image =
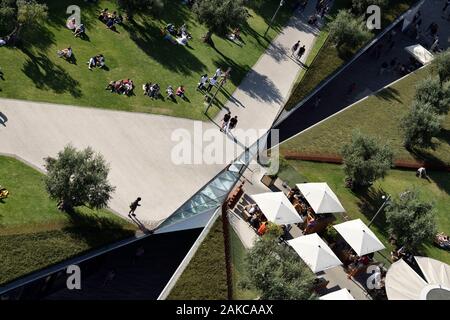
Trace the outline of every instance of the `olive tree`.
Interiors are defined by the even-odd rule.
[[[346,47],[353,48],[358,46],[364,43],[370,39],[371,34],[366,27],[363,17],[358,18],[353,15],[347,10],[340,10],[334,19],[328,24],[329,30],[329,39],[339,48],[344,46]]]
[[[69,145],[59,152],[56,158],[48,157],[44,159],[47,172],[45,179],[46,188],[51,198],[59,201],[59,208],[68,212],[72,211],[76,207],[86,205],[92,208],[98,209],[106,207],[111,197],[111,193],[116,189],[107,180],[109,168],[102,155],[96,153],[89,147],[83,150],[77,150]]]
[[[386,215],[389,231],[396,239],[400,245],[405,246],[409,249],[414,251],[418,249],[422,244],[432,240],[436,233],[435,211],[432,203],[421,200],[420,193],[416,190],[411,190],[402,193],[399,199],[391,201],[386,208]]]
[[[409,113],[401,120],[400,126],[404,133],[404,144],[408,149],[417,148],[429,148],[434,146],[433,142],[433,138],[439,134],[441,130],[442,117],[438,115],[433,107],[430,103],[424,103],[415,101]]]
[[[367,186],[377,179],[384,177],[393,164],[393,153],[389,146],[382,144],[372,137],[364,135],[359,131],[354,131],[350,142],[344,145],[341,152],[343,157],[344,171],[348,179],[351,179],[352,185],[356,187],[361,186]]]
[[[447,114],[450,108],[450,82],[441,83],[439,77],[429,77],[419,82],[416,88],[416,92],[415,99],[418,103],[423,104],[428,104],[433,108],[436,113],[442,115]]]
[[[215,33],[220,35],[224,35],[230,27],[236,27],[244,23],[247,18],[247,14],[243,0],[199,0],[194,3],[193,10],[197,17],[198,21],[206,26],[209,29],[204,37],[204,41],[210,41],[212,34]]]
[[[278,243],[277,237],[270,233],[260,238],[250,250],[245,258],[245,272],[242,279],[239,284],[242,288],[255,289],[260,293],[262,300],[301,300],[314,299],[315,297],[312,290],[315,277],[313,273],[299,257],[295,251],[288,246]]]

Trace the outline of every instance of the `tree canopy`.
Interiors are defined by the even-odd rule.
[[[45,166],[47,173],[45,180],[46,187],[52,199],[63,202],[60,205],[63,210],[69,211],[78,206],[87,205],[92,208],[99,209],[107,206],[108,202],[111,198],[111,194],[115,189],[107,180],[109,168],[102,155],[95,153],[90,147],[80,151],[69,145],[59,152],[56,158],[48,157],[45,160]]]
[[[432,68],[432,69],[439,77],[441,82],[443,82],[450,81],[450,48],[447,49],[447,50],[436,55],[431,64]]]
[[[342,149],[342,153],[344,165],[344,170],[348,178],[350,178],[355,186],[366,186],[368,185],[377,179],[384,177],[393,164],[393,153],[389,146],[382,144],[372,137],[363,135],[360,131],[353,131],[351,142],[346,144]]]
[[[432,240],[436,233],[436,228],[435,213],[432,203],[425,202],[420,199],[420,193],[416,190],[412,190],[404,192],[400,195],[399,199],[392,201],[386,208],[386,217],[389,228],[389,232],[394,235],[397,241],[401,246],[405,246],[411,250],[415,251],[425,242]]]
[[[240,283],[242,287],[256,289],[261,295],[261,299],[266,300],[298,300],[315,299],[313,292],[312,294],[313,281],[315,277],[313,273],[299,257],[296,252],[289,247],[278,243],[277,237],[270,233],[259,239],[248,253],[245,259],[245,268],[246,272],[243,279]]]
[[[438,115],[433,107],[430,103],[424,103],[415,101],[410,111],[401,121],[400,126],[404,133],[404,145],[409,148],[429,148],[434,146],[433,139],[435,137],[439,134],[442,128],[441,124],[442,122],[442,117]]]
[[[436,113],[441,114],[447,114],[450,108],[450,81],[442,83],[438,77],[430,77],[423,80],[417,85],[416,90],[415,100],[419,103],[424,104],[430,104],[433,108]]]
[[[370,5],[376,5],[382,8],[387,5],[388,1],[389,0],[352,0],[352,7],[354,11],[358,14],[365,14],[367,9]]]
[[[244,23],[247,18],[247,14],[243,0],[200,0],[195,2],[193,9],[200,23],[204,24],[208,29],[208,33],[216,33],[220,35],[225,35],[230,27],[236,27]]]
[[[367,41],[371,37],[371,33],[367,30],[365,22],[363,17],[358,18],[351,14],[351,12],[347,10],[340,10],[334,19],[328,24],[329,32],[329,39],[338,47],[345,46],[351,48],[356,47]]]

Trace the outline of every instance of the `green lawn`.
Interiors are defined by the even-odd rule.
[[[0,184],[9,190],[10,194],[8,198],[0,202],[0,284],[7,282],[31,272],[80,254],[90,249],[134,235],[135,227],[124,220],[105,210],[98,211],[85,208],[81,208],[72,216],[57,210],[55,201],[49,199],[43,180],[43,174],[12,158],[0,156]]]
[[[304,75],[301,74],[301,79],[293,90],[290,97],[285,105],[286,110],[290,110],[300,102],[318,86],[324,80],[352,58],[357,51],[364,47],[365,44],[348,50],[339,51],[330,41],[326,41],[329,33],[326,24],[318,38],[323,40],[316,43],[314,50],[320,51],[315,56],[314,60],[307,63],[308,68]],[[416,0],[390,0],[388,7],[382,13],[382,30],[396,19],[400,15],[406,11],[411,5],[417,2]],[[336,0],[331,13],[331,18],[338,10],[351,8],[351,1],[347,0]]]
[[[116,10],[116,1],[100,1],[96,4],[88,4],[79,0],[82,22],[86,25],[88,40],[75,39],[70,31],[65,27],[66,9],[74,1],[64,0],[48,0],[49,17],[46,23],[39,27],[34,40],[26,42],[21,48],[15,49],[4,47],[0,48],[0,64],[5,75],[5,81],[0,80],[0,97],[78,105],[129,111],[146,112],[196,119],[206,119],[203,113],[205,109],[203,95],[195,91],[196,85],[201,74],[206,73],[212,75],[218,66],[232,68],[231,79],[219,95],[219,101],[216,108],[211,108],[210,116],[214,116],[232,93],[291,15],[290,5],[283,6],[278,15],[273,27],[264,38],[263,34],[279,0],[264,1],[252,0],[248,2],[249,18],[241,33],[243,45],[239,46],[233,42],[213,35],[214,46],[205,45],[200,38],[206,33],[206,28],[198,23],[190,9],[179,1],[171,1],[160,17],[156,18],[146,15],[135,15],[135,22],[127,22],[117,28],[117,33],[108,30],[97,18],[97,12],[102,8],[107,8],[111,11]],[[168,85],[176,86],[185,85],[187,100],[177,99],[176,103],[166,99],[152,100],[142,95],[142,84],[148,81],[160,83],[163,95]],[[186,22],[193,37],[189,47],[174,45],[163,39],[160,29],[168,23],[173,23],[178,26]],[[109,81],[131,78],[136,85],[135,95],[130,97],[120,96],[104,90]],[[88,70],[86,63],[90,57],[101,52],[106,58],[107,70]],[[70,45],[73,49],[77,64],[71,64],[57,57],[56,51]]]
[[[400,119],[408,112],[415,93],[415,86],[417,82],[427,77],[429,73],[428,67],[414,73],[377,94],[366,99],[305,132],[282,144],[280,148],[282,153],[290,151],[312,154],[338,155],[343,145],[349,141],[353,130],[358,129],[366,134],[374,136],[389,144],[395,153],[395,158],[404,160],[427,159],[433,159],[450,164],[450,114],[446,117],[443,125],[444,129],[437,140],[437,146],[435,150],[427,150],[412,155],[403,145],[402,133],[399,127]],[[382,131],[378,124],[382,124]]]
[[[371,219],[382,203],[381,196],[387,193],[395,197],[407,189],[415,187],[420,191],[424,200],[434,202],[437,213],[437,220],[438,230],[448,233],[450,229],[450,217],[447,212],[450,207],[450,173],[436,172],[430,172],[431,183],[424,179],[418,179],[415,175],[415,171],[391,170],[385,179],[376,181],[372,187],[366,192],[355,193],[344,186],[344,174],[341,165],[299,161],[288,161],[292,168],[284,169],[279,175],[281,179],[289,181],[291,186],[306,179],[309,182],[327,182],[330,187],[337,195],[346,210],[346,215],[351,219],[360,218],[367,224]],[[384,212],[377,217],[371,228],[388,249],[377,255],[377,259],[387,263],[385,257],[389,258],[390,246],[387,240],[388,236]],[[423,249],[423,254],[450,264],[450,253],[427,243]]]
[[[230,225],[230,246],[231,256],[233,284],[233,300],[252,300],[258,298],[259,294],[255,291],[247,289],[243,289],[239,286],[239,282],[241,278],[245,271],[244,268],[245,268],[244,261],[246,253],[246,250],[238,236]]]
[[[170,300],[227,300],[227,280],[225,258],[225,252],[223,230],[221,218],[219,218],[212,227],[208,234],[200,246],[192,259],[178,280],[175,286],[172,290],[167,299]]]

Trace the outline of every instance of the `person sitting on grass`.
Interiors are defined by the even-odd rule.
[[[142,88],[143,88],[143,94],[148,96],[150,92],[150,89],[152,85],[152,84],[148,82],[144,84]]]
[[[95,57],[91,57],[88,62],[88,66],[89,70],[93,70],[91,69],[97,66],[97,56],[93,56]]]
[[[175,100],[175,96],[174,91],[172,87],[172,86],[169,85],[166,90],[167,96],[167,98],[169,98],[173,100]]]
[[[134,88],[134,85],[132,80],[128,79],[122,81],[121,93],[125,95],[130,95],[132,92]]]
[[[85,35],[85,28],[84,24],[81,24],[75,28],[74,32],[73,32],[75,37],[81,37]]]
[[[150,88],[149,97],[153,99],[157,98],[159,94],[160,88],[160,86],[157,83],[153,84]]]
[[[450,250],[450,237],[442,232],[440,233],[438,233],[435,238],[435,244],[441,248],[446,250]]]
[[[182,85],[178,87],[176,91],[176,95],[182,98],[183,99],[185,99],[185,89],[183,85]]]
[[[103,55],[101,54],[100,54],[96,56],[96,66],[100,68],[106,67],[105,66],[105,59]]]
[[[106,23],[108,19],[108,8],[104,8],[106,9],[101,10],[98,18],[100,18],[98,19],[104,23]]]
[[[71,46],[68,47],[64,49],[60,50],[57,51],[57,55],[61,58],[63,58],[67,60],[70,60],[72,58],[73,52]]]
[[[70,19],[69,19],[66,24],[67,28],[71,30],[75,30],[76,28],[76,19],[74,18]]]

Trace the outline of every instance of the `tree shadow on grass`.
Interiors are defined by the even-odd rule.
[[[24,49],[23,52],[29,57],[23,66],[22,70],[26,76],[33,80],[34,83],[37,88],[43,90],[51,90],[54,92],[59,94],[69,92],[73,97],[78,98],[82,96],[81,90],[79,88],[80,83],[72,77],[60,66],[56,65],[45,55],[41,53],[37,55],[32,54],[30,51]]]
[[[402,101],[403,100],[399,99],[400,95],[398,90],[394,88],[390,87],[388,87],[375,94],[376,97],[388,101],[392,101],[394,100],[400,103],[402,103]]]
[[[192,48],[187,48],[181,45],[176,44],[172,44],[169,40],[165,40],[161,31],[155,25],[144,22],[138,23],[134,21],[124,25],[124,27],[129,33],[131,38],[141,50],[142,50],[150,57],[166,68],[174,72],[181,73],[185,75],[190,75],[194,73],[199,73],[205,70],[206,66],[196,57],[191,52]]]
[[[383,203],[384,201],[381,197],[388,194],[381,188],[370,187],[366,189],[359,189],[352,192],[357,196],[358,200],[357,204],[361,213],[370,221],[375,215]],[[383,209],[376,218],[373,223],[384,236],[388,237],[387,224],[385,212],[385,209]]]
[[[111,218],[103,216],[98,216],[94,214],[85,214],[75,210],[69,213],[66,213],[69,219],[70,224],[71,225],[63,229],[75,237],[80,238],[87,242],[91,246],[93,247],[116,240],[127,237],[131,237],[134,235],[134,231],[130,229],[124,229],[124,226],[117,221]]]

